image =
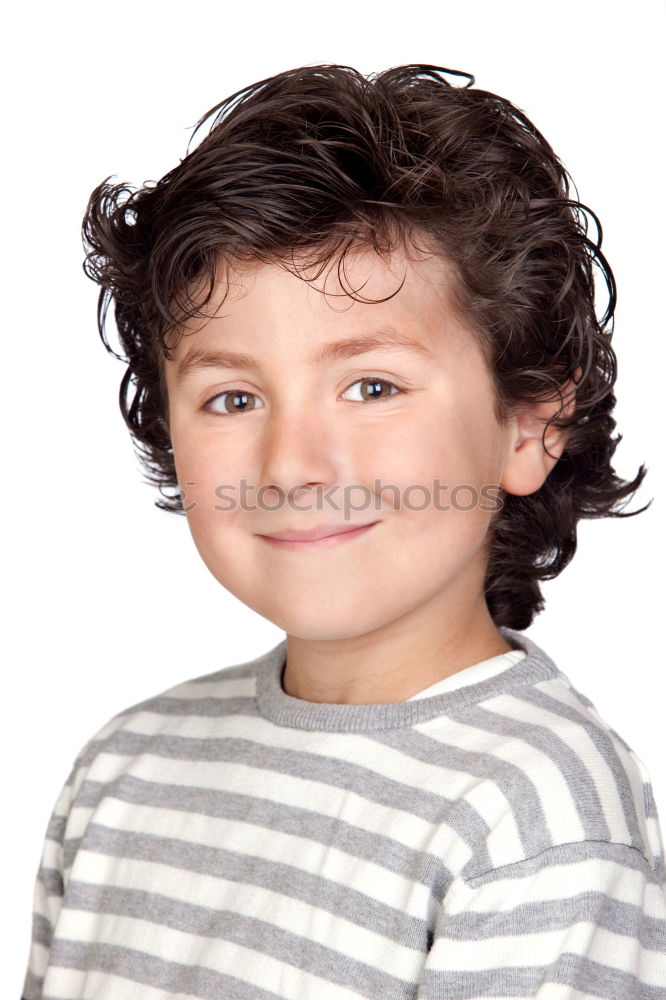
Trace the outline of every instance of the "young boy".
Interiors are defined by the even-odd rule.
[[[555,152],[522,112],[466,75],[432,66],[403,66],[368,78],[347,66],[311,66],[272,76],[216,105],[209,135],[157,184],[135,191],[105,182],[92,193],[84,222],[87,273],[100,284],[100,333],[111,300],[128,364],[120,405],[150,477],[160,488],[158,507],[185,514],[201,558],[221,585],[285,632],[285,640],[256,659],[187,681],[114,717],[82,750],[53,811],[38,877],[25,998],[666,998],[666,895],[660,822],[645,766],[542,649],[522,632],[543,607],[539,581],[555,577],[572,560],[580,517],[623,516],[617,504],[636,491],[612,469],[615,360],[608,329],[615,305],[615,282]],[[606,313],[596,319],[592,267],[597,266],[609,291]],[[465,75],[466,86],[454,86],[442,74]]]

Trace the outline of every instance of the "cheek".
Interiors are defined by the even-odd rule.
[[[421,545],[420,556],[424,564],[453,558],[455,552],[474,551],[484,538],[492,515],[495,494],[488,487],[497,486],[494,425],[485,419],[480,406],[476,412],[472,409],[440,412],[419,419],[418,426],[397,425],[387,439],[375,443],[369,467],[385,486],[394,483],[400,491],[385,491],[385,503],[392,502],[392,496],[399,495],[401,506],[394,528],[404,537],[407,551],[413,543]]]
[[[221,440],[221,435],[176,429],[172,436],[175,465],[179,487],[191,504],[195,503],[200,515],[203,510],[218,514],[215,505],[230,506],[225,500],[233,491],[234,497],[238,492],[238,484],[243,477],[248,477],[249,464],[242,454],[234,458],[234,449]]]
[[[357,465],[386,480],[405,486],[422,484],[431,488],[435,479],[449,488],[468,486],[478,489],[492,478],[494,471],[493,428],[482,414],[452,408],[426,414],[420,411],[418,421],[397,421],[389,427],[379,427],[377,435],[367,435],[362,447],[364,460]]]

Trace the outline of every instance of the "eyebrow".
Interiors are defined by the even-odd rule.
[[[345,340],[320,345],[309,360],[309,365],[316,365],[328,360],[346,359],[381,348],[396,348],[415,352],[432,360],[433,355],[430,349],[420,342],[400,333],[391,326],[376,332]],[[246,369],[257,373],[261,371],[261,365],[258,360],[247,354],[195,346],[185,356],[178,365],[175,378],[178,384],[197,371],[212,368]]]

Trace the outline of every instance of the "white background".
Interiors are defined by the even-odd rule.
[[[581,522],[577,556],[558,580],[543,585],[548,607],[528,631],[643,760],[652,778],[658,808],[666,826],[666,785],[663,624],[664,497],[663,130],[664,5],[653,2],[460,2],[227,4],[190,1],[185,3],[27,4],[6,19],[3,64],[3,350],[4,598],[3,824],[4,907],[2,995],[18,996],[27,957],[33,885],[49,811],[80,747],[112,714],[179,681],[254,657],[276,643],[284,634],[221,589],[196,554],[185,519],[156,510],[154,488],[144,483],[116,401],[123,365],[106,353],[96,331],[96,288],[81,271],[80,221],[90,192],[107,175],[136,184],[160,177],[183,157],[192,125],[213,103],[260,78],[306,63],[343,63],[367,73],[406,63],[431,63],[475,74],[476,86],[503,95],[522,108],[549,140],[604,226],[604,248],[620,289],[613,345],[619,358],[616,417],[623,439],[614,456],[617,475],[631,479],[643,461],[649,469],[645,485],[630,504],[632,510],[656,497],[650,509],[634,518]]]

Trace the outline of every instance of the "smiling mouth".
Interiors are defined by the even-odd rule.
[[[357,526],[330,526],[319,529],[314,529],[310,532],[286,531],[278,536],[258,535],[269,543],[279,547],[297,550],[319,547],[325,547],[349,541],[366,533],[371,527],[380,522],[373,522],[368,524]]]

